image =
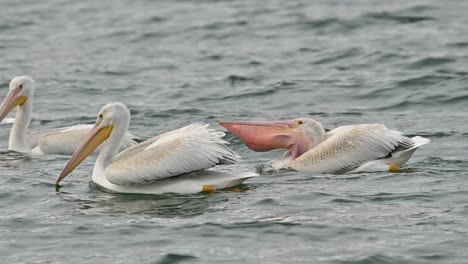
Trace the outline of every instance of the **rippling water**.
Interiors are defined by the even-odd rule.
[[[0,9],[0,85],[3,98],[10,78],[17,75],[30,75],[36,82],[35,110],[31,129],[35,130],[82,123],[92,123],[101,105],[118,100],[128,105],[132,112],[131,133],[147,137],[194,122],[205,121],[217,127],[216,121],[313,117],[329,128],[344,124],[382,122],[391,128],[430,138],[432,143],[418,150],[402,172],[324,176],[292,172],[269,174],[250,180],[237,189],[210,194],[149,196],[109,194],[89,184],[94,158],[87,159],[57,192],[53,182],[67,161],[66,157],[42,157],[6,151],[10,125],[0,125],[0,253],[3,263],[345,263],[466,263],[468,242],[467,120],[468,98],[468,1],[280,1],[201,1],[70,1],[66,0],[24,1],[3,0]],[[231,135],[227,135],[234,149],[245,157],[237,169],[255,170],[257,165],[278,156],[280,152],[258,153],[250,151]]]

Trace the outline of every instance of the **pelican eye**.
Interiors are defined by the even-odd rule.
[[[101,114],[100,113],[99,118],[103,118],[103,115]]]
[[[300,119],[298,122],[299,125],[302,125],[303,123],[302,119],[301,121]]]
[[[22,83],[21,85],[20,83],[19,88],[22,89],[23,87]]]

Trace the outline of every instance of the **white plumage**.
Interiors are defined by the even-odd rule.
[[[30,77],[24,76],[16,77],[11,80],[8,94],[0,106],[0,120],[3,120],[9,112],[16,108],[17,111],[10,134],[8,149],[21,152],[31,152],[37,154],[53,154],[72,155],[80,143],[89,132],[93,125],[89,124],[79,125],[54,129],[38,131],[27,133],[28,128],[31,120],[34,94],[35,90],[33,81]],[[137,143],[133,140],[137,138],[131,134],[127,134],[122,145],[122,149],[127,148]]]
[[[302,155],[288,164],[289,167],[295,170],[322,173],[340,173],[352,170],[360,171],[358,168],[369,162],[381,159],[385,162],[384,160],[393,156],[403,154],[399,152],[392,153],[400,146],[408,147],[405,150],[414,146],[415,142],[398,131],[388,129],[385,125],[379,124],[360,124],[362,125],[345,126],[335,129],[327,133],[324,141]],[[400,166],[408,160],[402,162],[395,162],[394,164]],[[389,170],[389,164],[393,162],[388,162],[384,170]],[[360,168],[365,170],[365,167]]]
[[[39,154],[48,154],[71,155],[73,154],[85,137],[91,130],[93,126],[92,124],[83,124],[74,126],[31,132],[26,135],[26,146],[30,149],[32,153]],[[131,134],[127,134],[120,148],[120,151],[126,149],[136,144],[137,137]]]
[[[211,170],[207,170],[219,164],[232,164],[238,161],[239,156],[227,146],[228,142],[223,140],[224,133],[215,131],[206,124],[192,124],[176,130],[165,133],[133,146],[118,154],[117,150],[128,127],[130,120],[130,114],[127,108],[121,102],[104,105],[94,127],[75,153],[57,180],[57,184],[77,166],[96,147],[104,140],[106,140],[94,166],[92,177],[92,181],[105,188],[116,192],[129,193],[145,193],[152,194],[168,192],[183,193],[201,192],[207,185],[211,189],[225,188],[237,185],[249,178],[257,175],[253,173],[240,173],[235,175]]]
[[[227,142],[222,139],[224,133],[209,129],[207,124],[193,124],[170,132],[160,136],[153,140],[150,145],[140,143],[141,146],[137,145],[128,150],[129,156],[126,150],[116,157],[116,160],[105,169],[105,174],[108,181],[114,184],[122,185],[137,184],[143,184],[191,172],[210,168],[220,163],[224,160],[229,160],[231,164],[238,160],[238,156],[230,149],[226,147]]]
[[[327,132],[319,122],[309,118],[299,118],[293,120],[263,121],[219,122],[242,140],[253,150],[264,151],[281,148],[288,150],[281,159],[273,161],[272,165],[274,169],[289,168],[294,170],[318,173],[337,173],[367,171],[396,171],[408,160],[418,147],[429,143],[429,139],[419,137],[407,138],[402,132],[388,129],[384,124],[365,124],[342,126]]]

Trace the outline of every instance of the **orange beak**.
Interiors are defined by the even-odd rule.
[[[23,105],[27,100],[27,96],[18,96],[19,90],[15,89],[16,90],[10,90],[0,106],[0,121],[2,121],[8,114],[10,112],[17,106],[19,105]]]
[[[82,142],[73,155],[57,179],[55,183],[58,186],[60,182],[64,178],[70,173],[88,156],[103,142],[108,138],[113,128],[112,124],[111,126],[101,127],[100,124],[96,124]]]
[[[306,138],[303,134],[295,130],[290,127],[294,120],[282,120],[280,121],[251,121],[229,122],[219,122],[219,124],[227,129],[242,140],[246,146],[253,150],[262,152],[277,149],[287,149],[291,152],[293,160],[294,159],[301,155],[309,149],[311,145],[310,140]]]

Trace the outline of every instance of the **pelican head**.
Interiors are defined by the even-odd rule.
[[[88,156],[100,145],[110,137],[118,138],[117,144],[120,144],[120,140],[127,131],[130,121],[130,113],[127,107],[121,103],[111,103],[102,107],[98,115],[94,126],[81,143],[59,176],[56,181],[56,185],[71,172]],[[113,146],[113,149],[118,150],[120,146]]]
[[[127,107],[123,103],[118,102],[114,103],[109,103],[102,107],[97,117],[96,121],[96,125],[98,124],[102,127],[106,127],[110,126],[114,127],[119,126],[124,126],[128,127],[130,120],[130,113]]]
[[[33,81],[30,77],[26,76],[19,76],[12,79],[10,83],[9,90],[7,95],[0,106],[0,121],[4,119],[8,113],[12,111],[15,107],[19,106],[20,107],[24,105],[28,100],[32,100],[34,92],[34,88]]]
[[[322,125],[322,124],[315,120],[310,118],[296,118],[298,119],[294,119],[292,123],[290,124],[290,128],[294,130],[308,138],[311,142],[311,147],[313,147],[319,144],[324,140],[325,130]]]
[[[325,131],[322,125],[318,122],[309,118],[299,118],[291,120],[269,121],[252,121],[230,122],[220,122],[218,123],[242,140],[249,148],[255,151],[267,151],[275,149],[288,149],[291,153],[291,157],[293,160],[323,141]]]

